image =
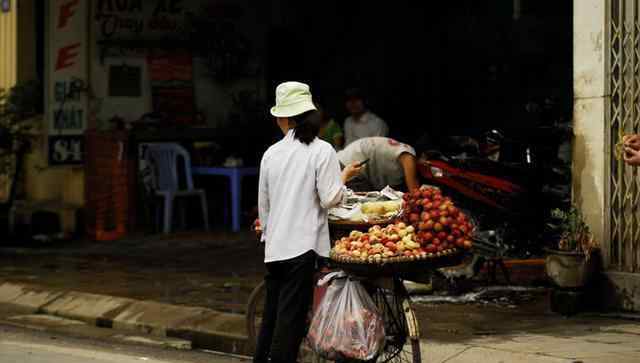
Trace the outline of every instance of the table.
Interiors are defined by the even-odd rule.
[[[254,176],[258,175],[258,168],[252,167],[195,167],[191,170],[193,175],[208,176],[223,176],[228,177],[230,181],[231,197],[231,202],[232,230],[236,232],[240,231],[241,207],[242,195],[242,179],[246,176]]]

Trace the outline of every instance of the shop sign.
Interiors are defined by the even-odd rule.
[[[142,38],[146,39],[161,38],[180,38],[185,36],[185,2],[180,0],[97,0],[95,17],[99,39],[131,39]]]
[[[88,22],[87,1],[75,0],[48,0],[50,20],[49,27],[48,70],[49,78],[47,94],[48,150],[48,161],[51,166],[82,164],[84,160],[84,132],[86,128],[87,111],[87,30]]]

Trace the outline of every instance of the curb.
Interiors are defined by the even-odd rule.
[[[160,337],[185,339],[191,342],[193,348],[204,349],[242,355],[251,355],[251,349],[244,332],[244,315],[225,313],[205,308],[174,305],[147,301],[47,288],[37,285],[0,282],[0,304],[10,306],[24,312],[33,314],[40,313],[82,321],[94,326],[138,332]]]

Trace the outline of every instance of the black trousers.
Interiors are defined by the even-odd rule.
[[[265,278],[266,288],[266,296],[262,324],[257,343],[254,362],[259,363],[295,363],[300,346],[307,330],[307,318],[310,306],[313,298],[314,278],[317,256],[314,251],[308,251],[307,253],[289,260],[266,263],[267,274]]]

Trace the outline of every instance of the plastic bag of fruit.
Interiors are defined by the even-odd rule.
[[[359,282],[346,277],[334,279],[329,287],[312,320],[307,337],[310,347],[318,354],[329,360],[351,359],[367,361],[377,357],[383,348],[385,339],[384,323],[375,304],[365,289]]]

